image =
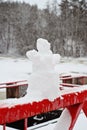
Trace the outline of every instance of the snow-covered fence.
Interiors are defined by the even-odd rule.
[[[84,76],[76,76],[78,75],[74,76],[68,75],[70,76],[65,76],[61,77],[61,79],[63,82],[63,83],[67,84],[67,83],[70,84],[71,84],[72,87],[78,85],[82,85],[87,84],[87,76],[82,75]],[[73,84],[74,84],[74,85],[73,86]],[[68,86],[69,86],[69,85],[68,85]]]
[[[23,96],[27,93],[26,92],[28,85],[27,80],[23,80],[21,81],[9,82],[5,83],[1,83],[0,85],[0,89],[6,88],[6,98],[18,98]]]
[[[78,116],[82,109],[87,117],[87,85],[81,85],[78,87],[68,89],[70,90],[62,89],[61,92],[61,96],[60,96],[52,101],[48,100],[49,99],[44,99],[40,101],[34,101],[31,103],[22,103],[14,105],[14,101],[9,107],[9,105],[8,103],[4,104],[5,103],[0,104],[0,124],[3,125],[3,130],[7,129],[6,128],[6,123],[9,123],[14,122],[19,120],[24,119],[24,130],[27,130],[27,121],[29,117],[39,114],[44,113],[55,110],[61,108],[65,108],[65,114],[67,109],[68,113],[69,111],[70,119],[71,119],[70,122],[68,130],[72,130],[74,126]],[[64,128],[63,124],[59,123],[61,124],[57,125],[57,128]],[[63,117],[66,118],[66,115],[65,117],[63,113]],[[63,118],[61,119],[60,117],[61,121]],[[64,89],[64,84],[63,87]],[[54,129],[56,130],[56,128]],[[64,129],[66,130],[66,128]],[[73,85],[74,87],[74,84]]]

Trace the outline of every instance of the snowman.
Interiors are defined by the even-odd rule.
[[[26,54],[30,61],[32,61],[32,73],[29,78],[29,86],[27,90],[27,94],[29,92],[33,93],[34,92],[38,95],[36,96],[41,96],[43,99],[46,98],[50,100],[54,100],[56,98],[60,95],[59,82],[59,75],[55,70],[55,66],[59,63],[60,57],[60,55],[58,54],[54,54],[52,53],[50,43],[45,39],[39,38],[37,41],[36,47],[37,45],[37,50],[32,49],[34,50],[27,51],[27,53]]]

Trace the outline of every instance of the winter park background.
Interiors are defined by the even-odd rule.
[[[58,53],[61,55],[61,59],[60,63],[56,66],[56,70],[60,75],[62,74],[71,73],[76,74],[87,75],[87,1],[85,0],[61,0],[61,2],[56,1],[58,0],[53,0],[52,2],[48,1],[45,3],[45,8],[38,8],[37,3],[36,5],[32,5],[28,3],[18,1],[14,2],[10,1],[6,1],[0,0],[0,83],[5,82],[28,79],[30,74],[32,73],[32,68],[31,63],[28,58],[27,60],[26,54],[25,56],[27,50],[36,49],[36,40],[40,37],[47,39],[51,44],[51,48],[53,52],[54,53]],[[74,129],[74,130],[78,130],[86,129],[87,125],[87,120],[83,114],[84,113],[81,113],[79,118]],[[51,129],[53,130],[53,128],[55,124],[49,124],[48,126],[40,128],[37,129],[40,130],[44,130]],[[5,94],[5,90],[3,89],[4,90],[0,90],[0,95],[2,99],[4,94]]]

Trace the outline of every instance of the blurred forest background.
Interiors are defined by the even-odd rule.
[[[3,2],[3,0],[0,0],[0,54],[8,55],[19,55],[24,56],[27,50],[34,49],[36,49],[36,40],[39,38],[44,38],[48,40],[51,44],[52,49],[54,53],[59,53],[63,56],[81,57],[86,56],[87,56],[87,4],[86,0],[61,0],[61,1],[60,5],[57,1],[58,0],[53,0],[53,2],[51,5],[48,1],[45,9],[38,9],[37,5],[32,5],[24,3],[18,2],[14,2],[6,1],[8,2]]]

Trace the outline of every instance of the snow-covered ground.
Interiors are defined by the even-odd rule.
[[[0,57],[0,83],[7,82],[15,81],[20,80],[26,80],[24,79],[28,80],[29,76],[32,71],[32,68],[31,63],[28,59],[24,58],[6,58]],[[56,70],[60,75],[70,73],[76,74],[87,75],[87,58],[80,58],[76,59],[70,58],[63,58],[62,60],[61,58],[61,63],[60,63],[56,66]],[[76,124],[74,130],[80,130],[84,129],[85,130],[87,127],[87,122],[86,124],[87,120],[86,117],[82,114],[81,113]],[[55,125],[56,124],[50,124],[46,126],[41,128],[38,128],[38,130],[46,130],[48,129],[53,130],[53,129]],[[0,130],[3,128],[1,127],[0,127]],[[0,91],[4,91],[3,89],[1,90]],[[8,129],[10,130],[10,128],[6,129],[8,130]],[[29,127],[28,129],[30,130]],[[13,128],[11,129],[13,130]]]
[[[81,112],[80,116],[79,116],[77,121],[73,130],[86,130],[87,126],[87,119],[83,113]],[[43,125],[43,127],[39,128],[39,125],[37,129],[38,130],[53,130],[56,124],[57,123],[50,123],[46,126],[45,127],[46,124]],[[28,128],[28,130],[33,130],[30,128]],[[58,120],[59,120],[59,119],[58,118]],[[59,130],[60,130],[60,129],[59,128]]]
[[[24,58],[6,58],[0,57],[0,83],[5,82],[13,81],[17,80],[28,79],[29,77],[29,75],[32,71],[32,66],[30,61],[28,60],[30,59]],[[64,58],[60,60],[62,61],[56,66],[56,71],[60,74],[72,73],[77,74],[86,74],[87,76],[87,58],[80,58],[76,59],[70,58]]]

